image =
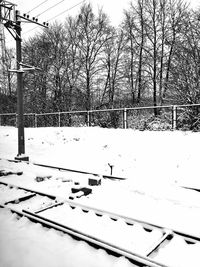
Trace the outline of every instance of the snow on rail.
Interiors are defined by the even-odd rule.
[[[72,173],[87,174],[97,176],[102,176],[103,178],[112,179],[120,180],[124,180],[128,179],[125,177],[121,177],[110,175],[96,173],[90,172],[79,170],[72,169],[56,166],[49,165],[45,164],[38,163],[30,161],[25,161],[17,159],[13,160],[10,159],[0,158],[0,160],[6,160],[10,162],[16,162],[14,163],[22,162],[28,164],[32,164],[36,166],[47,168],[54,169],[61,171],[72,172]]]
[[[168,265],[167,259],[172,257],[172,252],[176,251],[183,252],[198,260],[200,248],[200,238],[195,236],[188,235],[171,229],[166,229],[156,225],[126,217],[113,213],[80,204],[73,201],[64,200],[60,203],[56,202],[56,196],[49,196],[44,193],[24,188],[19,188],[4,182],[0,182],[0,193],[3,192],[1,199],[1,208],[6,208],[22,217],[28,217],[31,221],[40,223],[45,226],[67,233],[81,240],[87,241],[91,244],[105,249],[112,253],[124,256],[139,266],[145,265],[153,267],[176,266],[178,265]],[[184,259],[184,253],[178,264],[182,267],[181,259]],[[16,194],[9,193],[14,190]],[[10,195],[10,200],[6,197]]]

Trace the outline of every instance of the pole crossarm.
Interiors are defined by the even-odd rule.
[[[24,16],[18,15],[18,19],[19,17],[22,21],[23,22],[27,22],[36,24],[45,28],[48,28],[48,24],[47,22],[39,23],[37,18],[35,17],[31,18],[33,19],[29,18],[29,15],[25,14],[22,15]]]
[[[22,39],[21,38],[18,33],[19,28],[21,32],[22,28],[21,30],[21,22],[25,22],[37,24],[39,26],[46,28],[48,28],[48,24],[47,22],[39,23],[37,18],[36,17],[30,18],[29,15],[25,14],[22,15],[21,16],[19,11],[15,11],[15,7],[16,5],[8,1],[2,0],[0,0],[0,20],[14,38],[15,40],[18,38]]]
[[[38,67],[33,66],[26,64],[25,64],[21,62],[20,64],[19,62],[20,66],[25,67],[25,68],[22,69],[24,70],[35,70],[42,71],[42,69]]]
[[[10,69],[7,71],[11,72],[18,73],[23,73],[27,71],[42,71],[42,69],[37,67],[26,64],[20,62],[19,64],[20,68],[18,69]]]

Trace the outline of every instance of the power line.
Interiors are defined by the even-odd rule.
[[[26,13],[29,13],[36,9],[46,2],[50,0],[47,0],[43,1],[43,2],[39,4],[35,7]]]
[[[87,0],[84,0],[80,2],[67,9],[53,17],[46,21],[48,21],[48,22],[58,17],[59,16],[60,16],[65,13],[80,5],[86,1]],[[38,27],[37,25],[35,28],[34,26],[34,28],[29,30],[22,34],[24,35],[32,31]]]
[[[54,19],[63,14],[66,12],[67,12],[76,7],[85,2],[87,0],[84,0],[71,7],[64,11],[53,17],[46,21],[50,22],[49,21]]]
[[[61,1],[56,4],[55,4],[52,6],[45,10],[41,13],[35,16],[38,17],[43,14],[55,7],[59,5],[61,3],[65,1],[66,0],[61,0]]]

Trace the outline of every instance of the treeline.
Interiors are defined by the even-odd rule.
[[[124,11],[123,22],[117,27],[113,27],[107,15],[101,8],[96,15],[90,4],[83,4],[78,15],[74,17],[67,17],[64,23],[56,23],[52,25],[41,34],[36,35],[23,44],[23,62],[38,67],[42,70],[24,74],[25,112],[42,112],[84,110],[107,108],[128,107],[140,105],[187,104],[200,103],[200,10],[192,10],[183,0],[138,0],[131,3],[128,9]],[[8,94],[15,94],[15,86],[13,91]]]

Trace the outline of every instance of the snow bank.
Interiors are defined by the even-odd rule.
[[[113,175],[118,175],[140,180],[146,184],[150,184],[154,181],[162,184],[166,182],[171,183],[177,182],[187,184],[200,185],[198,174],[200,171],[200,166],[198,162],[198,153],[200,148],[199,137],[200,133],[169,131],[163,132],[135,131],[131,129],[104,129],[96,127],[86,128],[70,128],[65,127],[61,128],[29,128],[25,130],[26,142],[26,153],[30,158],[33,161],[62,166],[67,168],[71,168],[110,174],[110,168],[108,164],[113,164]],[[15,158],[17,151],[17,129],[10,127],[0,127],[0,157]]]

